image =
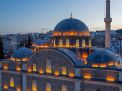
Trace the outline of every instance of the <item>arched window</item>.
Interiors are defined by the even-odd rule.
[[[37,71],[37,67],[36,64],[33,64],[33,71],[36,72]]]
[[[48,83],[46,85],[46,91],[51,91],[51,85],[52,84]]]
[[[62,91],[67,91],[67,86],[66,85],[62,85]]]
[[[79,47],[79,39],[77,39],[76,42],[76,47]]]
[[[85,45],[85,39],[83,39],[82,42],[82,47],[85,47],[86,43]]]
[[[91,44],[91,39],[89,39],[89,47],[93,46]]]
[[[71,46],[69,45],[70,43],[69,44],[69,39],[66,39],[66,47],[67,47]]]
[[[61,39],[59,39],[59,47],[62,47],[63,45],[63,40]]]
[[[32,91],[37,91],[37,82],[36,81],[32,81]]]
[[[62,66],[62,74],[65,75],[67,74],[67,71],[66,66]]]
[[[10,79],[10,87],[14,87],[15,86],[14,82],[14,78],[12,76]]]
[[[56,42],[54,38],[53,43],[54,48],[56,46]]]
[[[52,72],[51,67],[51,60],[47,59],[46,62],[46,73],[51,73]]]

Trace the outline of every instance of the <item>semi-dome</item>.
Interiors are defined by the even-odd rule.
[[[94,67],[106,67],[115,66],[115,67],[120,65],[121,59],[121,57],[113,52],[106,49],[99,49],[93,52],[93,53],[89,55],[87,59],[88,61],[88,65]]]
[[[28,48],[23,47],[21,48],[20,48],[14,51],[13,55],[12,56],[13,61],[14,60],[19,60],[17,61],[24,60],[24,61],[32,54],[32,50]]]
[[[72,30],[79,32],[85,31],[89,31],[87,26],[85,25],[86,24],[81,21],[77,19],[71,18],[67,19],[65,19],[58,23],[54,29],[54,32],[61,32],[74,31]]]

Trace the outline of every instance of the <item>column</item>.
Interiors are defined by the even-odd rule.
[[[27,86],[26,73],[22,73],[22,91],[27,91],[27,87],[25,86]]]

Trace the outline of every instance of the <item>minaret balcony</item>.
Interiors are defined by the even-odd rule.
[[[104,18],[104,22],[112,22],[112,18]]]

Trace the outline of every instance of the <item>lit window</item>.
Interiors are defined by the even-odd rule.
[[[6,63],[3,64],[3,69],[6,70],[8,70],[8,64]]]
[[[16,90],[17,91],[21,91],[21,87],[17,87]]]
[[[72,71],[69,72],[69,77],[71,77],[71,78],[75,76],[74,72]]]
[[[62,66],[62,74],[65,75],[67,74],[66,66]]]
[[[33,71],[32,70],[31,66],[28,66],[27,70],[29,73]]]
[[[16,66],[16,71],[21,71],[21,67],[20,66]]]
[[[36,64],[33,64],[33,71],[36,72],[37,70]]]
[[[37,91],[37,82],[36,81],[32,81],[32,91]]]
[[[51,91],[51,85],[52,84],[48,83],[46,85],[46,91]]]
[[[8,85],[6,84],[4,84],[3,87],[4,89],[8,89]]]
[[[12,76],[10,79],[10,87],[14,87],[15,86],[14,82],[14,78]]]
[[[99,65],[97,64],[92,64],[92,67],[99,67]]]
[[[62,91],[67,91],[67,86],[66,85],[62,85]]]
[[[86,79],[91,79],[92,77],[90,73],[84,73],[83,77]]]
[[[54,48],[56,45],[55,39],[54,38],[53,42]]]
[[[108,82],[112,82],[115,81],[115,77],[111,76],[112,75],[108,75],[107,74],[106,79]]]
[[[91,44],[91,39],[89,39],[89,47],[93,46]]]
[[[42,74],[44,73],[43,69],[41,68],[40,67],[39,73]]]
[[[59,74],[60,74],[58,70],[55,70],[55,74],[54,72],[55,76],[59,76]]]
[[[61,39],[59,39],[59,47],[62,47],[63,45],[63,40]]]
[[[77,39],[76,42],[76,47],[79,47],[79,39]]]
[[[46,62],[46,71],[47,73],[51,73],[51,60],[47,59]]]
[[[83,39],[82,42],[82,47],[85,47],[85,39]]]
[[[70,47],[69,46],[70,42],[69,44],[69,39],[66,39],[66,47]]]
[[[88,57],[88,53],[86,52],[82,52],[82,58],[85,59]]]

